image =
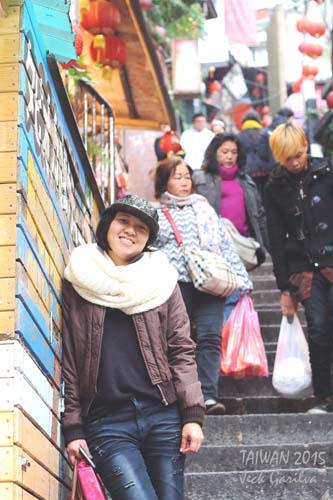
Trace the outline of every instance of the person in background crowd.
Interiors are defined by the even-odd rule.
[[[175,238],[172,228],[162,209],[167,207],[183,239],[184,243],[188,248],[209,250],[223,255],[229,264],[232,271],[239,276],[243,284],[242,293],[252,289],[252,284],[245,269],[227,235],[222,222],[204,197],[193,193],[192,170],[182,158],[176,157],[160,162],[156,170],[155,179],[155,195],[158,201],[158,211],[160,228],[156,242],[156,246],[164,251],[171,263],[178,271],[178,281],[192,326],[192,332],[197,343],[196,356],[199,376],[202,386],[207,414],[213,415],[225,413],[225,408],[218,398],[218,384],[220,372],[221,354],[221,331],[223,319],[223,311],[224,299],[197,290],[192,283],[187,270],[183,253]]]
[[[289,122],[292,122],[294,118],[294,112],[289,108],[283,107],[285,108],[280,108],[274,116],[271,125],[261,131],[259,136],[258,147],[258,154],[261,159],[264,163],[267,176],[266,178],[266,182],[270,174],[278,164],[274,158],[269,144],[269,140],[272,133],[278,125]]]
[[[245,159],[244,172],[252,177],[257,186],[260,195],[262,196],[263,192],[263,188],[267,180],[267,174],[264,167],[264,163],[258,155],[258,143],[260,134],[262,127],[260,115],[254,109],[245,115],[242,120],[241,132],[238,134],[239,142],[245,154]]]
[[[333,173],[332,162],[327,159],[310,157],[307,153],[308,147],[305,132],[300,126],[289,123],[278,125],[270,137],[270,146],[275,159],[280,165],[272,173],[265,190],[265,199],[274,272],[281,295],[280,299],[282,314],[287,316],[296,314],[298,301],[303,304],[308,328],[308,339],[314,391],[317,400],[309,413],[322,413],[331,412],[333,408],[331,376],[331,351],[333,327],[333,226],[332,222],[333,204]]]
[[[216,120],[213,120],[211,124],[211,130],[214,134],[215,135],[225,132],[225,123],[221,120]]]
[[[195,172],[193,178],[194,184],[197,192],[206,197],[218,215],[229,219],[243,236],[252,236],[260,245],[257,251],[258,264],[264,263],[268,241],[265,213],[257,187],[252,178],[244,172],[245,158],[238,136],[231,133],[225,133],[216,135],[206,150],[202,170]],[[226,301],[224,317],[226,321],[240,296],[238,292],[234,292]]]
[[[150,203],[134,195],[128,195],[117,201],[104,211],[96,231],[97,244],[87,244],[74,249],[66,268],[63,289],[63,377],[65,385],[65,406],[62,423],[68,455],[71,463],[80,458],[80,446],[93,458],[105,486],[114,500],[183,500],[184,470],[184,455],[189,452],[197,452],[203,439],[202,426],[205,408],[195,361],[195,346],[190,337],[190,325],[181,293],[177,284],[177,274],[163,253],[150,249],[159,231],[157,211]]]
[[[213,132],[207,128],[207,121],[203,113],[198,113],[192,116],[192,121],[193,127],[183,132],[180,138],[180,142],[182,147],[185,152],[185,161],[193,170],[200,169],[206,148],[214,136]]]

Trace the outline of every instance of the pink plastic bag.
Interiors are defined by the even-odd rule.
[[[223,375],[227,375],[237,379],[241,379],[251,377],[268,377],[268,368],[265,350],[261,334],[259,321],[257,312],[254,310],[253,303],[249,295],[243,295],[240,299],[223,328],[222,333],[222,350],[221,371]]]

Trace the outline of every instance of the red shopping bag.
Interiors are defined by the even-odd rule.
[[[268,368],[265,350],[261,334],[259,321],[257,312],[254,310],[253,303],[249,295],[243,295],[238,302],[224,326],[222,332],[222,348],[221,371],[223,375],[227,375],[237,379],[241,379],[251,377],[268,377]]]

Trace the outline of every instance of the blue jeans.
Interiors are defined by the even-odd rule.
[[[226,298],[225,302],[224,311],[223,324],[225,324],[233,310],[237,304],[241,296],[241,294],[240,290],[236,290],[236,291],[232,293],[229,297]]]
[[[224,299],[197,290],[192,283],[179,282],[180,287],[182,294],[191,323],[192,336],[196,343],[196,358],[199,380],[200,380],[205,401],[211,398],[217,400],[218,396],[218,383],[220,374],[221,354],[221,332],[223,320],[223,315]]]
[[[314,393],[318,398],[323,399],[332,395],[331,378],[331,352],[333,337],[333,286],[320,272],[314,271],[311,291],[311,296],[303,302],[308,329],[308,340]]]
[[[177,403],[168,406],[164,406],[158,402],[145,401],[132,398],[130,402],[108,416],[96,420],[86,425],[85,429],[87,442],[97,468],[105,486],[113,500],[182,500],[184,484],[184,466],[185,456],[179,452],[181,437],[181,419]]]

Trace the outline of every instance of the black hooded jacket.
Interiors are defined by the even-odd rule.
[[[274,272],[278,286],[282,290],[290,288],[288,280],[293,273],[318,269],[325,267],[333,267],[333,168],[330,160],[319,158],[309,158],[309,168],[303,177],[291,174],[281,166],[277,167],[271,176],[265,188],[265,203],[269,235]]]

